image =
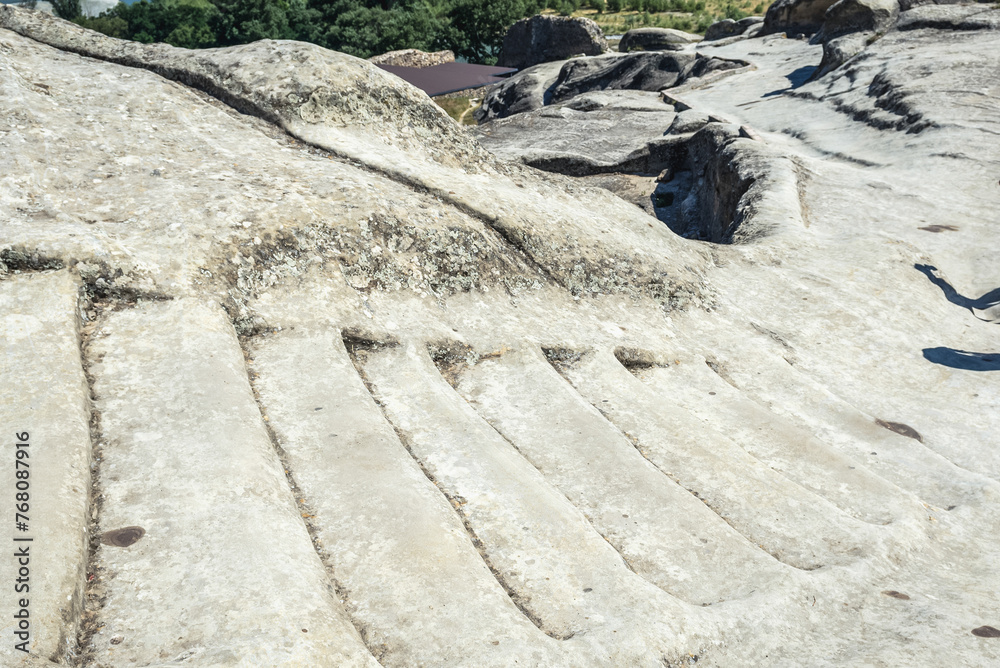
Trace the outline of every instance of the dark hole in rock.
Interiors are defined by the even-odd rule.
[[[670,206],[674,203],[675,192],[666,192],[662,193],[653,193],[653,203],[655,207],[660,208]]]
[[[972,630],[972,634],[984,638],[1000,638],[1000,630],[991,626],[982,626]]]
[[[929,226],[920,227],[917,229],[934,233],[938,233],[946,231],[958,231],[958,227],[950,225],[942,225],[934,224]]]
[[[630,371],[634,371],[656,367],[666,366],[665,362],[659,359],[657,355],[649,351],[636,348],[626,347],[617,347],[614,351],[614,355],[623,366]]]
[[[922,437],[919,432],[907,425],[902,423],[887,421],[880,419],[876,419],[876,424],[884,428],[922,443]]]
[[[101,543],[106,545],[120,547],[128,547],[134,544],[144,536],[146,530],[141,527],[137,526],[129,526],[118,529],[110,530],[101,535]]]
[[[901,600],[910,600],[910,596],[900,592],[893,590],[888,590],[880,592],[884,595]]]
[[[349,328],[342,331],[342,339],[349,353],[353,355],[358,352],[365,351],[371,351],[389,347],[394,347],[398,345],[398,341],[394,337],[388,336],[384,336],[369,331],[356,328]]]

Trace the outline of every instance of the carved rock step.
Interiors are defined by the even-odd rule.
[[[594,529],[581,512],[464,401],[441,376],[424,346],[411,345],[372,352],[362,366],[387,414],[419,462],[450,498],[482,545],[484,554],[517,603],[549,634],[587,651],[577,662],[583,665],[661,665],[660,658],[677,640],[681,620],[696,615],[703,609],[687,606],[631,571],[616,550]],[[710,633],[712,624],[706,623],[698,631]]]
[[[597,530],[615,547],[637,573],[678,598],[697,605],[744,597],[791,570],[740,535],[712,510],[643,457],[634,445],[564,381],[537,349],[527,348],[480,362],[460,375],[458,391],[541,472],[544,478],[584,512]]]
[[[192,299],[149,304],[112,313],[100,322],[89,347],[104,441],[99,483],[103,496],[99,520],[105,541],[97,553],[100,592],[105,602],[97,615],[99,628],[88,648],[96,661],[108,666],[138,666],[185,660],[193,665],[378,666],[340,606],[301,517],[249,386],[243,355],[231,326],[222,311]],[[144,529],[117,541],[109,539],[109,532],[134,526]]]
[[[668,397],[698,417],[711,423],[712,427],[742,447],[751,455],[796,483],[822,497],[851,516],[871,524],[886,524],[915,517],[919,505],[914,497],[818,438],[809,431],[768,409],[728,383],[708,366],[702,357],[684,356],[679,364],[640,371],[639,377],[657,396]]]
[[[755,458],[680,405],[676,392],[665,395],[656,393],[636,378],[608,351],[596,351],[585,355],[575,364],[559,365],[560,371],[587,400],[634,441],[636,446],[651,462],[701,499],[738,531],[781,561],[796,567],[811,570],[827,565],[849,562],[865,553],[876,539],[870,527],[841,512],[828,501],[795,483]]]
[[[738,394],[770,408],[780,421],[793,425],[796,431],[810,431],[836,453],[849,460],[858,472],[864,468],[884,481],[881,491],[872,486],[869,490],[871,508],[888,507],[887,503],[897,504],[909,495],[911,509],[915,498],[942,508],[978,501],[986,488],[995,485],[984,476],[961,468],[920,440],[914,429],[899,423],[897,429],[915,433],[909,437],[877,423],[878,416],[867,415],[780,357],[761,353],[767,349],[765,344],[715,332],[703,332],[703,341],[711,350],[703,350],[706,357],[710,355],[716,360],[716,366],[726,374],[726,381],[738,390]],[[980,455],[984,462],[992,462],[991,453],[987,450]],[[708,369],[699,369],[698,373],[705,375]],[[655,374],[662,380],[665,374]]]
[[[4,613],[0,627],[4,641],[0,645],[0,663],[4,666],[47,666],[42,657],[59,661],[66,650],[75,647],[86,561],[91,448],[89,428],[90,412],[88,390],[81,363],[76,314],[78,286],[66,271],[19,275],[0,283],[0,435],[4,456],[0,510],[6,524],[4,556],[0,561],[0,579],[4,587]],[[30,623],[30,657],[15,649],[16,613],[21,599],[27,599]],[[17,482],[28,482],[27,532],[16,529]],[[27,548],[27,582],[16,583],[21,565],[14,558],[15,551]],[[27,447],[17,448],[18,435],[27,432]],[[17,593],[15,585],[27,585],[29,589]],[[12,542],[12,537],[33,539],[29,541]],[[18,459],[19,451],[28,453]]]
[[[482,560],[453,508],[411,457],[365,387],[335,330],[308,332],[300,328],[265,337],[253,355],[253,368],[259,375],[256,385],[297,485],[314,515],[313,522],[338,582],[347,592],[350,613],[364,627],[366,639],[385,666],[460,666],[567,665],[559,642],[545,635],[518,610]]]

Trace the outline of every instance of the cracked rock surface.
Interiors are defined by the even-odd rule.
[[[466,133],[421,93],[361,60],[289,41],[199,52],[118,42],[41,14],[0,6],[0,419],[4,435],[3,511],[13,519],[16,439],[30,442],[31,632],[27,655],[13,648],[15,593],[3,595],[4,666],[826,666],[988,666],[1000,662],[1000,327],[1000,273],[995,262],[1000,204],[1000,64],[993,7],[918,7],[843,66],[809,83],[823,48],[778,36],[699,45],[702,55],[753,66],[670,94],[594,91]],[[603,188],[624,181],[646,209]],[[19,565],[0,558],[0,582],[13,583]],[[542,150],[570,161],[526,166]]]

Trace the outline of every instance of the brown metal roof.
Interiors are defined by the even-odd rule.
[[[495,67],[454,62],[450,62],[423,68],[382,65],[376,65],[382,69],[401,78],[424,91],[430,96],[436,96],[482,86],[502,81],[504,77],[518,71],[513,68]]]

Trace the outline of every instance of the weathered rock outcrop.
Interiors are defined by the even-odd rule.
[[[576,176],[621,172],[658,173],[667,165],[669,154],[683,148],[683,142],[662,135],[676,117],[672,106],[665,104],[657,93],[634,91],[604,91],[583,94],[567,102],[493,121],[474,128],[476,135],[487,148],[506,160],[518,161],[543,170]]]
[[[838,0],[776,0],[767,10],[761,34],[768,34],[784,32],[791,36],[804,34],[809,35],[818,32],[824,23],[826,11]]]
[[[726,61],[752,61],[754,72],[694,80],[668,93],[598,90],[478,129],[501,155],[501,137],[572,164],[661,173],[550,174],[494,155],[413,89],[364,61],[289,41],[197,52],[119,42],[16,8],[0,7],[0,416],[9,458],[0,507],[19,540],[0,563],[0,583],[31,577],[29,654],[9,642],[21,603],[9,599],[0,664],[14,668],[238,667],[605,666],[995,665],[999,663],[1000,453],[996,167],[1000,162],[995,8],[916,7],[844,67],[806,83],[822,49],[799,39],[742,40],[702,47]],[[21,544],[31,546],[28,566],[13,555]]]
[[[856,32],[883,33],[889,29],[897,19],[899,12],[899,0],[839,0],[827,10],[821,31],[815,38],[819,41],[827,41],[845,34]]]
[[[619,52],[671,50],[682,50],[687,46],[703,40],[701,36],[674,29],[662,28],[639,28],[627,31],[620,41],[618,47]]]
[[[577,55],[593,56],[607,52],[609,48],[601,30],[597,24],[590,19],[537,15],[519,21],[509,28],[504,38],[498,61],[499,66],[523,69],[542,63],[563,60]]]
[[[568,102],[498,120],[480,126],[475,130],[486,147],[501,157],[547,171],[578,177],[620,174],[634,175],[636,179],[590,179],[644,208],[682,236],[720,243],[743,243],[802,225],[797,203],[794,168],[788,157],[752,139],[746,130],[691,108],[678,113],[656,93],[629,91],[608,91],[581,95]],[[654,189],[635,198],[631,192],[644,184]],[[663,185],[652,185],[655,176]]]
[[[814,41],[823,43],[823,59],[811,78],[816,79],[838,68],[858,54],[894,26],[901,30],[932,28],[949,31],[978,30],[997,30],[996,22],[989,11],[984,11],[981,5],[972,4],[926,3],[913,10],[900,15],[900,6],[896,0],[841,0],[829,9],[823,29],[814,37]]]
[[[812,41],[824,44],[823,58],[812,78],[817,78],[835,69],[859,53],[869,44],[886,32],[896,21],[900,9],[898,0],[840,0],[827,10],[823,27],[814,37]]]
[[[449,50],[434,52],[426,52],[416,49],[405,49],[389,52],[369,58],[369,62],[378,65],[384,65],[423,68],[455,61],[454,53]]]
[[[723,19],[712,24],[706,31],[704,38],[707,41],[711,41],[745,34],[749,37],[753,36],[762,29],[764,17],[746,17],[737,21],[732,19]]]
[[[653,52],[611,54],[542,65],[517,74],[492,89],[476,113],[477,120],[483,122],[565,101],[583,93],[599,90],[625,90],[658,91],[711,73],[738,69],[745,66],[746,62],[725,60],[693,53]]]

